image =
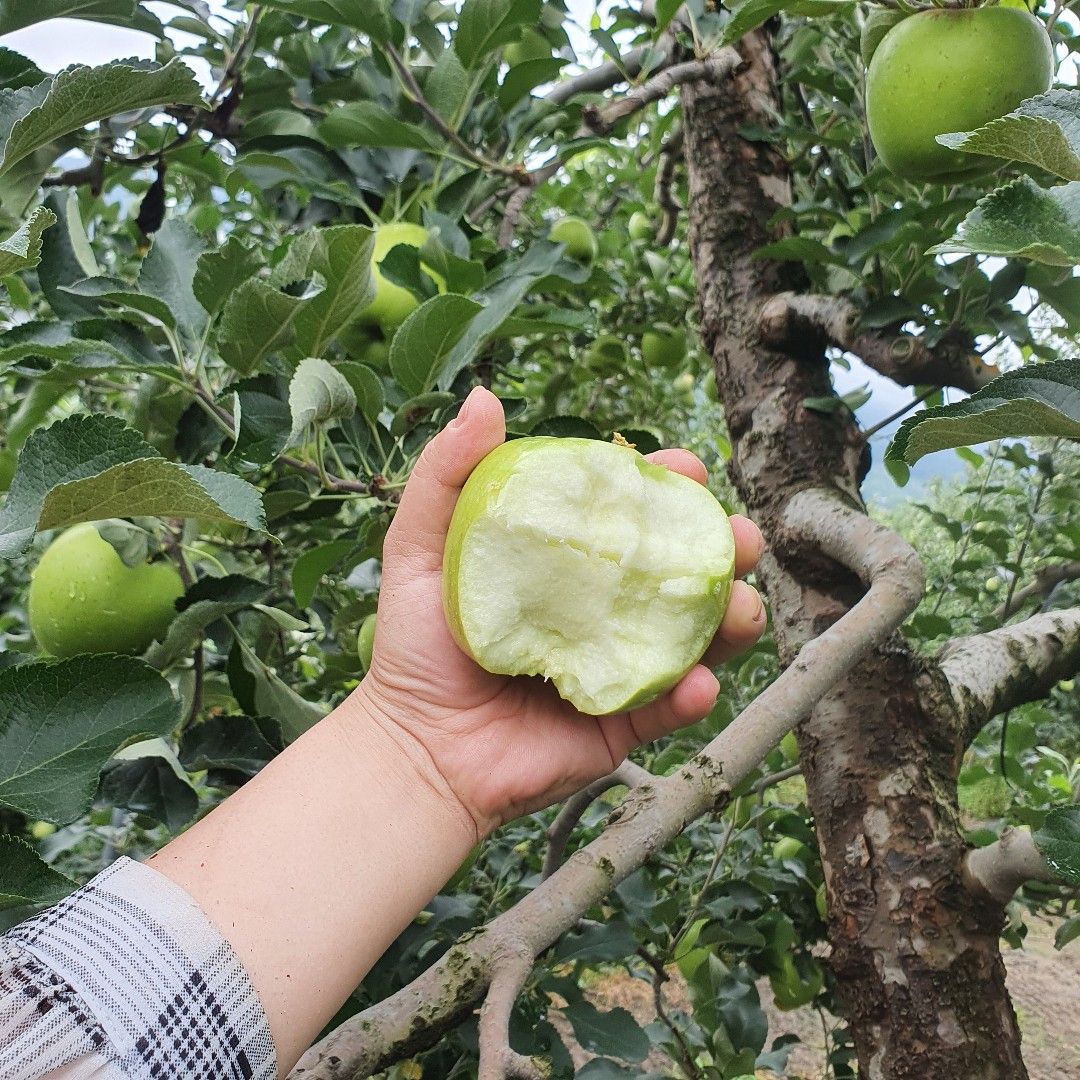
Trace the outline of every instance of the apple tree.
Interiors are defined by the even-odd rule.
[[[644,451],[681,442],[706,460],[717,494],[761,523],[768,546],[756,579],[769,598],[772,634],[724,672],[722,702],[703,724],[656,744],[551,812],[509,824],[476,853],[388,953],[295,1070],[294,1077],[534,1077],[662,1075],[721,1080],[785,1071],[792,1040],[770,1037],[763,1003],[835,1013],[827,1065],[834,1077],[1026,1077],[1019,1029],[1006,984],[1000,941],[1020,944],[1025,911],[1054,911],[1061,946],[1080,935],[1080,746],[1074,677],[1080,667],[1080,359],[1080,95],[1071,89],[1076,22],[1061,5],[765,0],[588,5],[557,0],[305,0],[39,3],[0,8],[0,488],[0,898],[10,924],[124,854],[147,855],[246,781],[358,683],[369,660],[383,538],[417,454],[479,382],[502,397],[512,433],[624,439]],[[1,36],[60,15],[99,21],[147,33],[156,57],[44,72]],[[599,1009],[587,990],[614,967],[650,984],[657,1020],[642,1028],[624,1009]],[[864,406],[885,387],[911,388],[901,410],[870,424]],[[920,460],[944,477],[916,495],[902,489]],[[889,484],[893,501],[867,510],[867,477]],[[835,382],[860,364],[868,387],[841,393]],[[691,1006],[673,1005],[670,983],[682,982]]]

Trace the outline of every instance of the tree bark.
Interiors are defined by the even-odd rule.
[[[1025,1080],[1016,1019],[1007,993],[998,942],[1001,904],[965,886],[962,871],[965,849],[954,796],[964,742],[942,671],[895,639],[876,651],[826,697],[799,730],[801,755],[828,886],[831,963],[865,1080],[912,1080],[938,1076],[980,1080]],[[826,415],[804,409],[803,400],[832,393],[823,339],[812,334],[781,349],[761,342],[759,320],[764,302],[779,293],[806,290],[798,266],[752,258],[755,249],[777,238],[768,223],[790,199],[786,163],[769,143],[741,138],[740,130],[767,127],[780,108],[777,67],[767,33],[758,31],[741,41],[745,70],[721,86],[697,83],[683,87],[691,230],[703,336],[714,362],[733,449],[731,475],[748,509],[773,541],[759,572],[770,600],[781,659],[787,664],[802,646],[842,616],[862,592],[857,579],[834,563],[785,548],[778,525],[791,498],[808,487],[832,489],[857,509],[869,451],[849,414],[842,410]]]

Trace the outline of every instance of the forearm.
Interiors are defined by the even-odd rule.
[[[456,870],[476,840],[474,825],[415,747],[367,706],[362,687],[347,702],[290,747],[226,802],[152,858],[153,867],[186,890],[229,942],[245,966],[266,1011],[284,1075],[383,952]]]

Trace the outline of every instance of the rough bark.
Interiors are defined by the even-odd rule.
[[[800,729],[801,761],[817,826],[829,895],[831,960],[865,1080],[911,1080],[934,1076],[984,1080],[1023,1080],[1018,1026],[1006,991],[998,941],[1000,906],[964,886],[961,871],[965,850],[953,800],[963,741],[941,672],[894,639],[865,660],[823,700]],[[771,601],[780,653],[785,662],[850,608],[858,584],[838,565],[776,543],[777,527],[791,498],[807,487],[831,489],[860,509],[859,485],[866,468],[864,441],[845,412],[824,415],[804,409],[803,399],[831,393],[822,337],[812,335],[779,349],[761,341],[759,315],[770,296],[805,289],[797,268],[751,257],[754,250],[777,237],[768,224],[790,194],[785,164],[768,143],[740,139],[740,130],[768,125],[779,106],[776,64],[766,34],[758,31],[740,43],[747,67],[722,88],[692,83],[683,89],[692,242],[704,339],[711,351],[733,446],[731,474],[750,512],[775,544],[763,559],[761,577]]]

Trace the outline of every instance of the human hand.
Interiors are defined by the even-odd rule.
[[[446,624],[442,595],[442,558],[445,539],[461,487],[480,460],[506,439],[502,405],[492,393],[478,387],[470,396],[456,419],[426,446],[413,472],[384,545],[383,574],[372,666],[351,703],[388,732],[415,763],[424,781],[446,798],[480,837],[506,820],[551,804],[615,769],[632,749],[705,717],[715,704],[720,685],[707,666],[697,665],[664,697],[637,710],[603,717],[582,715],[540,680],[490,675],[459,649]],[[767,622],[762,600],[752,586],[736,581],[722,626],[704,660],[715,665],[744,651],[761,637]],[[745,517],[730,518],[736,542],[736,575],[743,576],[755,567],[764,546],[759,529]],[[704,484],[705,466],[687,450],[662,450],[648,458]]]

